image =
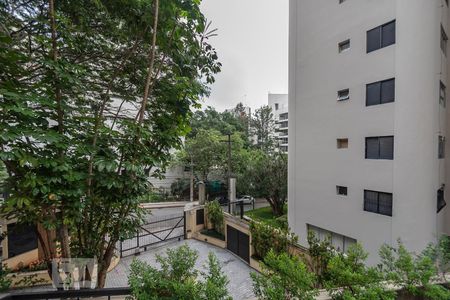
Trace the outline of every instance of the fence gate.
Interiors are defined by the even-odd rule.
[[[249,254],[250,250],[249,245],[249,236],[246,234],[242,232],[231,226],[227,225],[227,249],[234,253],[240,257],[248,263],[249,263]]]
[[[120,256],[123,257],[137,254],[143,251],[146,251],[151,246],[166,241],[184,238],[185,230],[185,217],[184,213],[154,217],[150,216],[147,222],[140,227],[133,238],[122,241],[119,242],[118,248],[120,252]]]

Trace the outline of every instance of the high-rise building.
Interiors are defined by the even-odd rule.
[[[370,254],[369,263],[376,263],[378,248],[385,243],[394,245],[399,237],[411,251],[420,251],[443,234],[450,235],[450,209],[444,200],[450,186],[450,147],[445,146],[450,124],[449,108],[446,97],[447,89],[450,85],[449,68],[448,34],[450,30],[449,3],[445,0],[290,0],[289,143],[289,225],[300,238],[300,243],[307,247],[307,230],[313,230],[321,236],[330,234],[334,245],[344,251],[353,243],[360,242]]]
[[[272,108],[272,112],[274,117],[275,125],[275,139],[277,143],[279,150],[283,152],[288,152],[288,94],[276,94],[268,93],[268,105]]]

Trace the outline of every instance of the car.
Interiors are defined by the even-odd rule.
[[[245,195],[240,197],[236,200],[239,201],[243,201],[244,204],[254,204],[255,199],[254,198],[254,197],[247,195]]]

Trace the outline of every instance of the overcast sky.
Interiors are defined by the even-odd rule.
[[[204,104],[212,106],[221,111],[235,106],[240,101],[254,109],[267,103],[267,93],[287,93],[288,81],[288,0],[203,0],[201,7],[203,12],[208,19],[212,21],[212,28],[218,28],[218,36],[211,39],[211,44],[217,49],[219,60],[223,65],[221,73],[216,76],[216,82],[211,88],[211,94]]]

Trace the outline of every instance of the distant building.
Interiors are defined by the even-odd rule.
[[[275,129],[276,130],[275,135],[276,140],[279,150],[286,153],[288,152],[288,94],[274,94],[268,93],[268,105],[272,108],[272,112],[274,116],[275,124],[276,122]]]

